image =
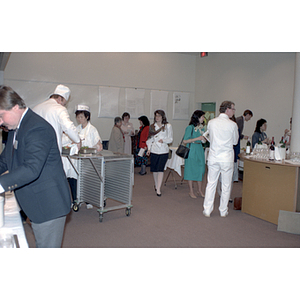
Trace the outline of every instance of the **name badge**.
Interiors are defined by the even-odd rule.
[[[14,149],[17,150],[18,146],[18,142],[19,141],[15,140],[14,145]]]

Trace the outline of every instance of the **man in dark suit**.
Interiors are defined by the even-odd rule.
[[[238,156],[240,153],[240,142],[242,139],[246,139],[246,140],[250,137],[248,136],[244,136],[243,133],[244,125],[244,121],[249,121],[253,116],[253,114],[251,110],[248,109],[244,111],[243,115],[236,118],[236,122],[238,126],[239,136],[239,142],[235,147],[235,154],[237,157],[237,159],[239,159]],[[238,162],[237,160],[234,164],[234,168],[233,179],[234,182],[238,182]]]
[[[25,213],[31,221],[33,231],[35,236],[36,246],[44,248],[61,247],[66,216],[70,212],[71,204],[71,197],[68,183],[63,168],[55,132],[52,126],[41,117],[28,108],[21,97],[13,90],[9,87],[5,86],[0,86],[0,124],[6,126],[9,130],[6,147],[0,156],[0,193],[8,191],[14,191],[16,199],[20,207]],[[7,171],[8,173],[2,174]]]
[[[244,111],[243,115],[236,118],[236,123],[237,121],[238,128],[240,132],[240,140],[243,139],[248,139],[249,137],[242,134],[243,133],[244,125],[244,121],[249,121],[253,116],[253,114],[251,110],[248,109]]]

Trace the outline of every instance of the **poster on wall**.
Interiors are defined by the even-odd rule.
[[[118,111],[119,97],[120,90],[119,88],[105,87],[99,87],[99,108],[98,117],[111,118],[113,118],[118,115]]]
[[[182,92],[174,92],[173,95],[173,119],[183,120],[187,120],[190,118],[189,113],[189,103],[190,93]]]
[[[160,109],[166,112],[167,114],[167,106],[168,94],[169,92],[167,91],[151,90],[150,97],[150,116],[152,116],[155,110]]]
[[[126,88],[125,91],[125,111],[129,113],[131,118],[137,118],[145,114],[144,109],[145,89],[130,88]]]

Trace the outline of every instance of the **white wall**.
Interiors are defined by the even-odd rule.
[[[57,84],[61,83],[71,87],[71,98],[67,107],[73,121],[75,122],[74,107],[80,103],[86,103],[90,105],[92,112],[92,124],[97,127],[103,140],[109,139],[111,129],[113,125],[113,119],[105,118],[98,118],[98,86],[120,87],[120,105],[116,116],[121,116],[124,111],[124,94],[125,88],[146,88],[145,107],[145,112],[151,123],[153,119],[153,112],[150,112],[150,89],[169,91],[167,117],[169,122],[173,125],[174,133],[174,140],[173,145],[177,145],[181,139],[189,120],[172,120],[173,111],[172,100],[172,92],[191,92],[190,103],[190,112],[194,111],[194,97],[196,66],[196,56],[176,53],[12,53],[6,67],[4,75],[4,83],[16,90],[25,101],[29,108],[44,100],[53,92]],[[139,126],[138,119],[130,119],[137,130]]]
[[[279,141],[284,132],[284,129],[289,128],[289,121],[292,114],[294,80],[295,58],[295,53],[211,53],[206,57],[197,59],[195,98],[195,102],[216,102],[217,112],[222,101],[230,100],[236,103],[236,116],[240,116],[245,109],[251,109],[255,116],[249,121],[245,123],[244,134],[251,136],[255,129],[256,121],[261,118],[266,119],[268,125],[266,133],[270,137],[274,136],[275,142]]]
[[[268,123],[267,134],[278,142],[285,129],[289,127],[289,120],[292,114],[294,78],[295,53],[209,53],[208,57],[201,58],[197,56],[177,53],[12,53],[7,64],[4,74],[4,83],[15,89],[25,100],[29,108],[47,98],[58,83],[67,84],[71,89],[71,97],[68,109],[74,122],[74,105],[84,102],[88,103],[92,110],[92,122],[98,129],[102,139],[108,140],[113,123],[112,119],[97,117],[98,107],[98,86],[110,86],[121,87],[119,111],[115,115],[121,115],[124,111],[124,89],[127,87],[146,88],[145,112],[152,123],[153,118],[149,102],[151,89],[158,89],[170,91],[191,92],[190,113],[199,106],[197,102],[216,102],[218,110],[220,103],[224,100],[233,100],[236,104],[236,116],[241,115],[245,109],[250,108],[254,113],[254,117],[245,124],[244,134],[252,136],[256,122],[260,118],[265,118]],[[173,145],[177,145],[180,141],[188,121],[172,120],[172,93],[169,93],[167,117],[174,128],[174,141]],[[134,127],[138,129],[138,120],[133,118]]]

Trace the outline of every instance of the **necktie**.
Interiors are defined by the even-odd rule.
[[[18,129],[17,127],[14,133],[13,144],[13,148],[12,155],[14,152],[14,150],[18,148],[18,142],[16,138],[17,136]]]

